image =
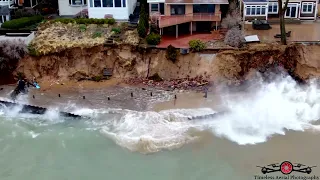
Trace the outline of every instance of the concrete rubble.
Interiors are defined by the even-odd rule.
[[[131,85],[142,85],[147,86],[154,87],[167,90],[189,90],[200,91],[204,91],[208,89],[208,87],[212,85],[213,84],[206,80],[201,76],[197,76],[199,77],[190,78],[174,79],[168,80],[156,81],[144,78],[130,78],[125,80],[124,82]]]

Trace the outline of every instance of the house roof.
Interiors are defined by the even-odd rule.
[[[245,3],[266,3],[269,1],[267,0],[241,0]]]
[[[0,6],[0,15],[9,15],[10,13],[9,6]]]
[[[229,0],[165,0],[165,3],[170,4],[229,4],[228,1]]]

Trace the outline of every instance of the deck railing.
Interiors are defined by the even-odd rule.
[[[184,23],[194,21],[221,21],[221,13],[189,13],[191,14],[179,15],[163,16],[159,16],[159,28],[167,27],[170,26]]]

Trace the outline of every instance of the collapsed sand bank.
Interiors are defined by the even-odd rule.
[[[314,77],[320,77],[320,65],[318,59],[320,56],[320,46],[316,45],[292,45],[286,46],[258,44],[252,45],[245,49],[237,50],[232,50],[217,52],[211,51],[199,53],[190,53],[186,55],[179,55],[176,64],[166,59],[166,51],[158,49],[143,49],[131,46],[122,46],[110,48],[101,46],[87,49],[75,48],[60,53],[44,56],[36,57],[28,56],[20,61],[15,73],[22,72],[29,78],[34,77],[43,82],[59,80],[64,81],[101,76],[103,72],[103,68],[113,68],[113,77],[118,79],[135,78],[147,78],[157,73],[164,80],[201,77],[209,81],[224,81],[239,82],[250,76],[250,72],[255,71],[263,72],[275,65],[283,66],[291,75],[304,80]]]

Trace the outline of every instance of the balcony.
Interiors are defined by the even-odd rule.
[[[229,4],[227,0],[165,0],[165,3],[168,4],[178,4],[176,3],[181,4]]]
[[[193,14],[180,15],[164,16],[160,16],[159,19],[159,28],[162,28],[175,25],[184,23],[188,22],[197,21],[217,21],[217,22],[221,21],[221,13],[191,13]]]
[[[0,0],[0,6],[9,6],[15,3],[14,2],[13,0],[12,0]]]

